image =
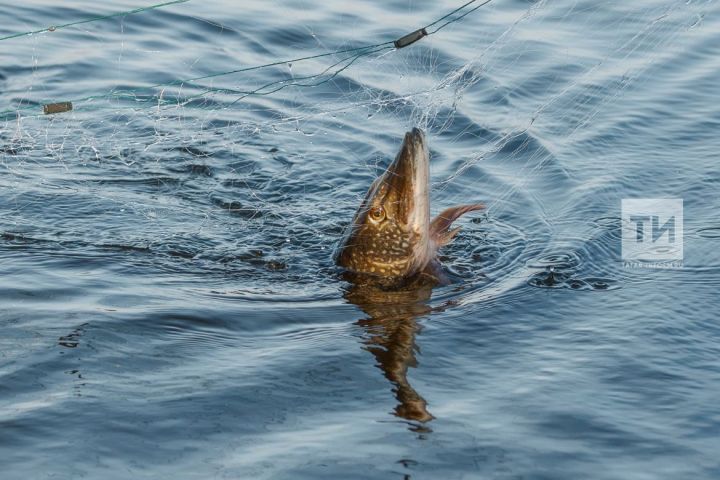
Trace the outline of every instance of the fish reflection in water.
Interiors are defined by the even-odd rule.
[[[427,303],[437,279],[427,276],[419,276],[401,288],[384,289],[382,285],[372,282],[364,282],[354,278],[345,294],[346,299],[360,308],[368,317],[357,322],[365,330],[364,347],[374,356],[378,366],[383,372],[385,376],[394,386],[394,393],[398,403],[394,410],[396,416],[410,421],[427,422],[434,418],[427,408],[427,402],[409,383],[407,376],[409,367],[418,367],[416,336],[420,330],[418,319],[434,310]]]

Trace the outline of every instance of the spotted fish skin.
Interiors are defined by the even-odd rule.
[[[421,129],[415,128],[406,134],[397,157],[383,174],[373,183],[355,215],[335,256],[336,263],[350,272],[383,279],[405,279],[427,270],[435,264],[438,249],[452,240],[459,230],[450,228],[453,222],[465,213],[484,208],[479,204],[463,205],[447,209],[430,222],[429,187],[429,153],[425,136]]]

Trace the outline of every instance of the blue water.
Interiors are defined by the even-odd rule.
[[[194,0],[160,9],[0,41],[0,112],[0,169],[0,456],[3,479],[51,478],[494,479],[715,479],[720,477],[720,325],[720,173],[720,10],[716,1],[544,1],[496,0],[406,49],[379,51],[321,73],[350,53],[158,87],[154,85],[392,40],[442,16],[460,2],[202,2]],[[431,290],[367,295],[346,282],[332,262],[332,251],[370,183],[395,155],[405,130],[425,128],[431,149],[432,211],[467,202],[484,201],[487,212],[461,219],[462,233],[441,255],[456,283]],[[622,198],[682,198],[684,203],[684,256],[680,268],[643,268],[621,259]],[[135,0],[107,3],[71,0],[0,3],[0,37],[148,5]],[[42,116],[43,103],[74,100],[71,112]],[[245,97],[241,93],[273,82],[283,90]]]

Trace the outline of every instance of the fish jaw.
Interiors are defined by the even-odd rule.
[[[401,150],[395,163],[405,170],[405,183],[403,187],[411,192],[407,196],[412,198],[411,203],[412,207],[408,213],[407,223],[411,229],[427,243],[429,230],[430,220],[429,175],[429,152],[424,133],[419,128],[415,128],[406,134]]]

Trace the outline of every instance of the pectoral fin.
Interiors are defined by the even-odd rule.
[[[448,244],[456,236],[461,227],[450,229],[452,223],[464,214],[469,212],[484,209],[484,205],[480,204],[472,204],[470,205],[465,205],[448,208],[435,217],[430,224],[430,233],[431,237],[435,242],[438,247]]]

